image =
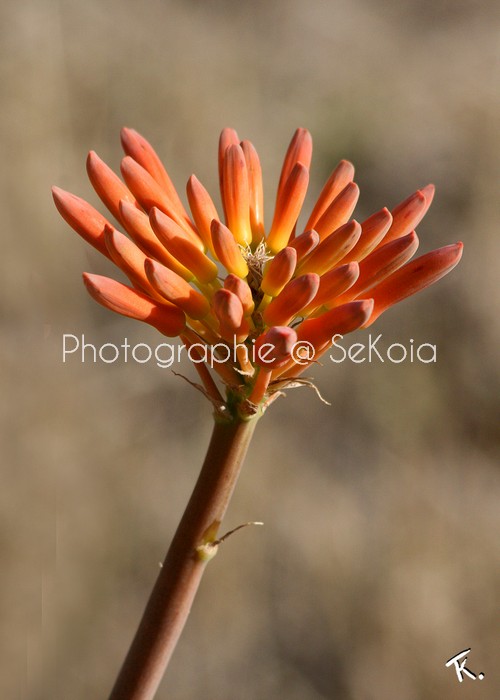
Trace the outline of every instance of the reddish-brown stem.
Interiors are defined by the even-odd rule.
[[[246,421],[237,416],[225,421],[216,420],[208,451],[196,485],[169,549],[136,634],[110,696],[110,700],[152,700],[156,692],[186,621],[208,559],[202,545],[208,545],[216,539],[217,531],[227,508],[258,417]]]

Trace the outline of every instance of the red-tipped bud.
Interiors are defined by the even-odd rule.
[[[218,273],[216,265],[197,247],[196,247],[186,235],[185,231],[172,220],[158,209],[154,208],[150,212],[150,221],[154,231],[160,240],[171,254],[183,265],[189,269],[200,282],[205,283],[209,283],[216,279]]]
[[[329,307],[335,300],[355,283],[359,275],[359,265],[355,262],[351,262],[337,267],[321,276],[318,292],[309,306],[302,310],[305,317],[316,309],[322,306]]]
[[[244,140],[241,144],[247,167],[249,190],[250,223],[252,231],[252,243],[257,244],[263,239],[265,234],[264,227],[264,217],[263,194],[262,173],[260,161],[256,149],[250,141]]]
[[[297,259],[297,253],[295,249],[291,247],[287,247],[282,250],[266,264],[261,284],[261,290],[269,296],[276,297],[293,276],[296,267]]]
[[[244,317],[243,307],[240,300],[237,295],[226,289],[220,289],[215,292],[212,300],[212,304],[214,312],[218,319],[220,324],[220,333],[223,339],[230,343],[234,338],[237,342],[241,342],[248,336],[249,328],[248,323]]]
[[[219,289],[214,294],[212,302],[214,311],[221,324],[234,330],[240,326],[243,320],[244,314],[243,307],[239,298],[233,293],[226,289]]]
[[[121,131],[121,141],[124,152],[138,163],[148,172],[164,191],[168,199],[177,212],[178,216],[188,221],[189,219],[175,188],[167,172],[156,152],[151,145],[143,136],[133,129],[124,127]]]
[[[90,180],[97,194],[108,209],[119,222],[120,220],[119,204],[122,199],[135,205],[135,200],[133,194],[114,172],[104,163],[94,151],[90,151],[87,160],[87,172]]]
[[[236,275],[231,273],[224,279],[224,287],[238,296],[242,304],[245,316],[251,315],[254,309],[254,303],[251,290],[248,284],[242,279]]]
[[[392,215],[386,207],[367,218],[361,225],[362,233],[357,243],[351,251],[347,254],[343,260],[345,262],[357,261],[358,262],[362,260],[374,250],[381,242],[385,243],[384,238],[392,223]]]
[[[234,274],[241,278],[247,277],[249,270],[240,248],[236,242],[230,230],[217,220],[213,220],[211,226],[212,244],[217,258],[229,272]]]
[[[268,326],[283,325],[288,325],[295,316],[315,298],[319,285],[319,275],[312,273],[305,274],[289,282],[278,296],[274,298],[266,308],[263,314],[263,320]]]
[[[316,351],[321,351],[325,345],[330,344],[334,335],[339,334],[344,335],[355,330],[363,325],[369,318],[373,308],[373,301],[370,299],[350,302],[326,312],[317,318],[307,320],[300,324],[297,329],[297,333],[298,341],[306,341],[312,345]]]
[[[274,369],[285,365],[290,358],[297,340],[297,334],[293,329],[287,326],[274,326],[258,337],[255,343],[254,355],[255,357],[255,364],[267,369]]]
[[[383,241],[383,245],[397,238],[405,235],[414,229],[422,219],[428,210],[432,201],[434,193],[434,185],[429,185],[424,189],[427,193],[427,198],[422,190],[417,191],[395,207],[392,211],[393,222],[386,236]]]
[[[281,191],[277,201],[274,217],[270,232],[266,242],[272,252],[277,253],[287,245],[298,218],[306,195],[309,179],[309,173],[307,168],[301,163],[296,163],[292,170]]]
[[[317,247],[320,239],[318,233],[313,230],[308,230],[289,241],[289,247],[294,248],[297,252],[297,261],[299,262]]]
[[[346,256],[358,241],[361,234],[361,227],[359,223],[355,221],[350,221],[342,226],[329,236],[323,240],[307,259],[299,267],[301,272],[310,272],[314,271],[321,275],[331,269]]]
[[[223,183],[224,175],[224,160],[227,149],[232,145],[239,145],[240,140],[236,131],[231,128],[224,128],[220,134],[218,150],[218,164],[219,180],[221,197],[224,203]]]
[[[206,248],[213,252],[212,242],[210,228],[212,220],[219,220],[219,216],[212,200],[208,192],[196,177],[192,175],[187,184],[187,195],[192,214],[199,234]]]
[[[156,328],[166,336],[174,337],[179,335],[185,329],[185,316],[182,310],[173,305],[155,302],[151,298],[140,292],[109,278],[98,275],[84,273],[83,277],[87,290],[96,301],[108,309],[125,316],[146,322]]]
[[[53,198],[58,211],[68,224],[83,238],[100,252],[109,258],[110,256],[105,244],[104,235],[104,231],[107,226],[111,226],[108,220],[83,199],[61,189],[53,186],[52,190]]]
[[[145,254],[129,239],[124,235],[112,227],[107,227],[105,233],[105,241],[112,260],[127,276],[134,285],[155,298],[159,298],[159,296],[151,286],[144,270]]]
[[[371,325],[387,308],[431,285],[452,270],[458,263],[462,255],[463,243],[457,243],[430,252],[406,264],[382,282],[371,289],[370,294],[374,301],[374,309],[369,321],[365,326]]]
[[[433,184],[429,184],[424,187],[420,189],[420,191],[425,197],[427,204],[428,209],[431,205],[434,198],[435,192],[435,187]]]
[[[349,220],[354,210],[359,197],[359,188],[355,182],[349,182],[328,207],[316,223],[314,227],[319,234],[322,241],[330,235]]]
[[[120,211],[122,222],[126,230],[134,241],[146,255],[154,258],[171,269],[187,281],[193,280],[193,273],[175,259],[160,242],[158,238],[152,229],[149,218],[145,213],[129,203],[122,200],[120,203]]]
[[[353,181],[355,171],[353,165],[348,161],[342,159],[330,176],[321,193],[306,225],[306,229],[313,228],[329,206],[340,193],[349,183]]]
[[[146,258],[144,265],[145,272],[150,283],[157,293],[162,297],[175,304],[185,312],[187,316],[193,319],[202,319],[210,312],[210,306],[208,300],[201,294],[190,286],[184,279],[168,268],[153,260]]]
[[[203,243],[199,236],[190,223],[184,217],[180,215],[176,207],[169,198],[167,194],[148,172],[130,156],[126,156],[121,163],[121,171],[128,186],[141,205],[148,213],[155,207],[171,218],[174,221],[184,230],[186,235],[197,248],[203,251]]]
[[[361,296],[366,296],[366,292],[386,278],[407,262],[414,255],[418,248],[419,241],[415,231],[386,244],[369,255],[359,265],[360,273],[356,284],[337,300],[336,306]]]
[[[295,166],[300,162],[308,171],[310,166],[312,155],[312,139],[310,134],[305,128],[298,128],[295,132],[289,145],[286,153],[280,176],[276,201],[277,205],[281,198],[287,182]]]
[[[249,245],[252,240],[252,233],[250,223],[250,198],[247,166],[242,148],[238,145],[230,145],[225,152],[223,168],[223,199],[226,216],[226,222],[236,241],[241,245]]]

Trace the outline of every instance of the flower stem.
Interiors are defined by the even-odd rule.
[[[258,417],[243,419],[234,413],[229,420],[222,421],[217,417],[205,460],[195,487],[169,549],[135,636],[112,691],[109,700],[152,700],[155,694],[185,624],[207,562],[210,557],[203,554],[211,543],[215,541],[218,529],[228,505]]]

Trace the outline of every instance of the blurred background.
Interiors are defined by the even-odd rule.
[[[371,330],[383,333],[383,343],[436,343],[437,363],[326,363],[313,374],[330,408],[304,387],[277,401],[260,424],[222,531],[248,520],[264,520],[264,528],[249,528],[230,539],[210,566],[158,699],[286,700],[361,700],[398,699],[497,698],[500,687],[498,605],[499,576],[498,375],[498,320],[499,8],[494,0],[283,0],[234,3],[227,0],[109,0],[7,0],[0,8],[2,273],[0,563],[0,696],[9,700],[87,700],[107,697],[203,458],[211,430],[210,405],[184,381],[154,364],[62,362],[62,335],[72,333],[95,345],[162,341],[153,329],[104,311],[87,296],[80,279],[82,270],[110,274],[112,268],[64,224],[52,204],[49,187],[54,183],[100,205],[85,176],[85,154],[92,148],[116,170],[120,162],[119,128],[135,127],[155,145],[180,192],[193,171],[218,201],[216,158],[219,130],[229,125],[254,142],[262,159],[269,223],[282,157],[296,126],[308,127],[315,140],[309,206],[340,157],[354,161],[362,195],[355,215],[360,220],[385,205],[390,208],[429,181],[437,185],[435,203],[419,229],[423,252],[461,239],[466,245],[462,264],[440,284],[390,310]],[[445,661],[469,647],[468,668],[486,678],[461,684]],[[175,368],[195,380],[192,367]]]

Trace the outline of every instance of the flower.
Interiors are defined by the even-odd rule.
[[[267,234],[264,222],[262,176],[258,153],[249,141],[241,141],[234,129],[223,129],[219,143],[219,180],[224,217],[220,216],[210,195],[194,175],[187,182],[188,214],[155,150],[137,131],[125,127],[120,134],[125,155],[121,164],[122,181],[93,151],[88,155],[87,171],[95,191],[127,236],[84,200],[54,186],[53,195],[57,208],[69,225],[95,248],[113,261],[129,279],[131,286],[96,274],[84,273],[85,286],[96,301],[115,312],[149,323],[166,336],[179,336],[190,351],[207,393],[215,403],[223,400],[207,366],[202,361],[205,348],[216,348],[215,356],[220,358],[211,367],[228,387],[254,409],[267,406],[283,386],[295,383],[299,375],[331,347],[333,336],[369,326],[391,306],[437,281],[457,264],[462,254],[462,243],[446,246],[410,261],[420,244],[415,229],[426,213],[434,197],[434,185],[426,185],[390,211],[385,207],[360,223],[351,218],[359,196],[352,164],[343,159],[335,168],[319,196],[302,233],[295,230],[307,191],[313,142],[308,130],[297,128],[286,154],[279,181],[273,220]],[[235,351],[224,360],[220,347],[233,347]],[[305,354],[294,351],[300,345]]]

